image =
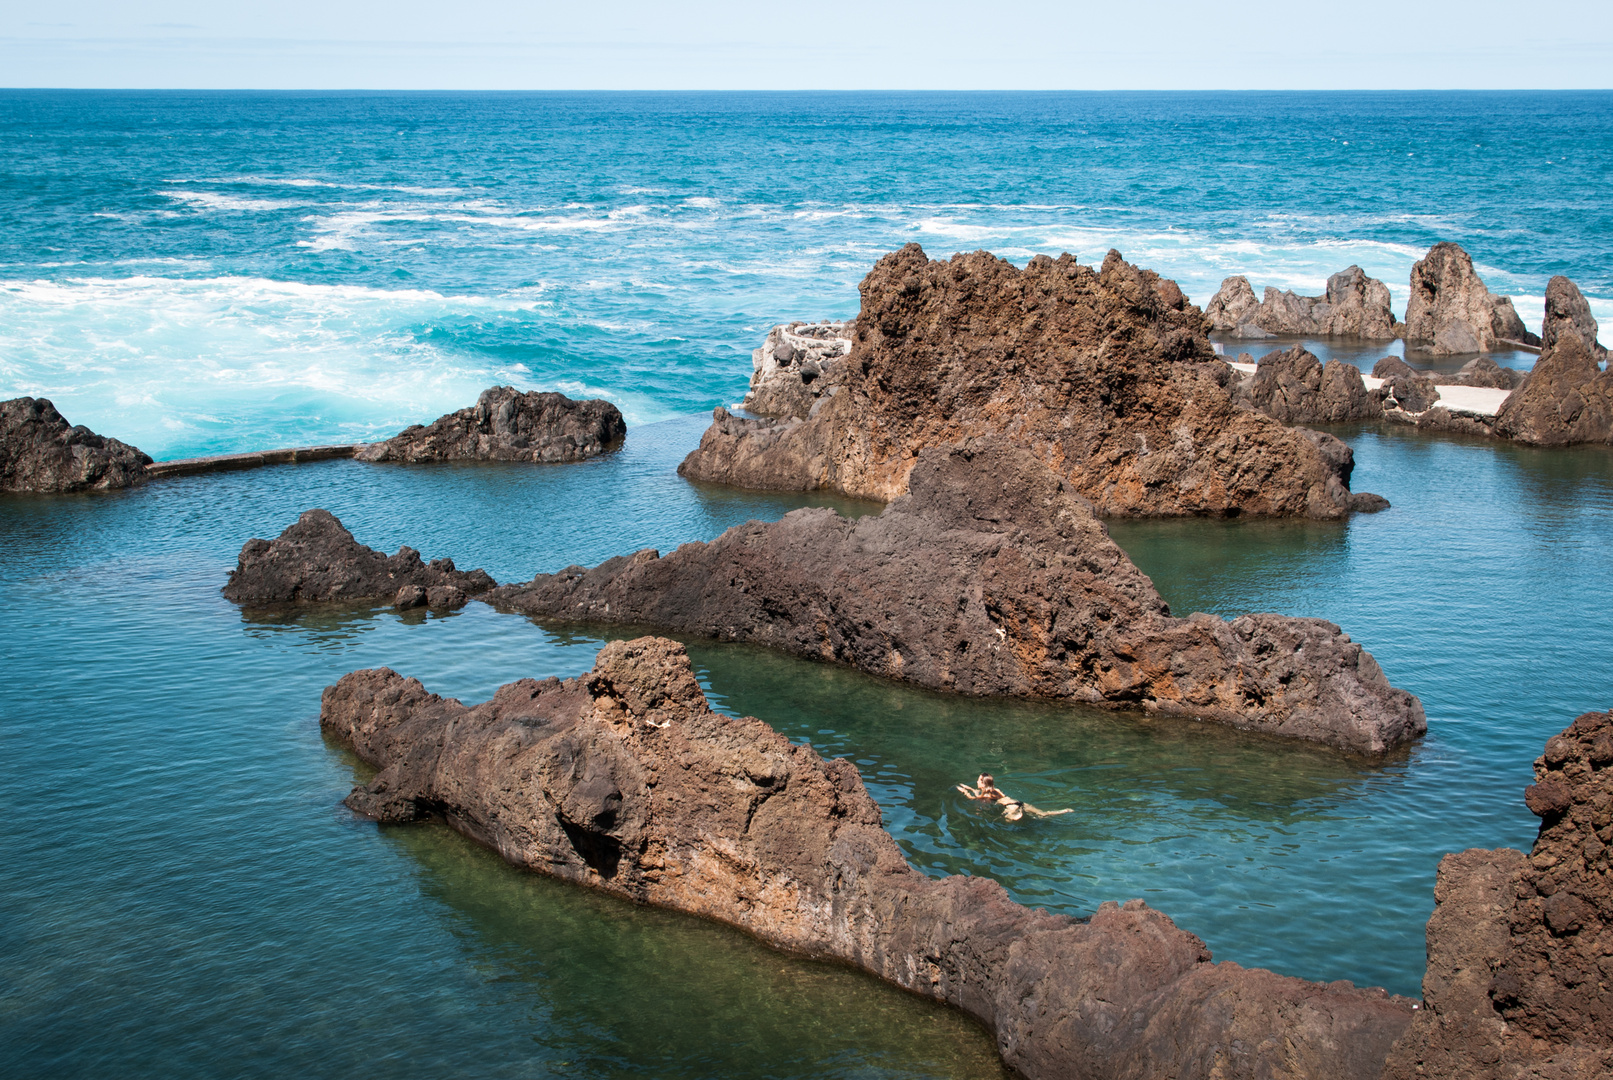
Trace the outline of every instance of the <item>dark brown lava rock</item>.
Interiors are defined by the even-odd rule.
[[[580,679],[511,682],[479,706],[442,698],[388,669],[353,672],[324,692],[321,728],[381,771],[347,799],[353,810],[393,823],[436,815],[517,865],[643,902],[729,923],[794,954],[848,963],[916,993],[961,1008],[993,1031],[1003,1060],[1029,1080],[1212,1080],[1372,1080],[1413,1014],[1408,1001],[1341,983],[1322,985],[1212,961],[1204,943],[1140,901],[1104,904],[1085,921],[1021,907],[989,878],[928,878],[909,867],[850,761],[826,761],[754,719],[728,717],[710,710],[681,646],[661,638],[610,642]]]
[[[1348,493],[1308,439],[1268,417],[1234,407],[1227,388],[1233,374],[1204,337],[1202,316],[1173,282],[1127,263],[1113,251],[1096,271],[1067,256],[1033,258],[1024,270],[982,251],[933,263],[914,243],[882,258],[864,279],[852,352],[826,375],[827,386],[808,419],[742,419],[719,409],[701,444],[679,468],[690,479],[764,488],[833,490],[886,502],[903,493],[919,452],[994,434],[1027,446],[1104,515],[1287,515],[1338,519],[1349,509]]]
[[[1551,348],[1541,354],[1523,385],[1507,397],[1495,420],[1495,433],[1517,441],[1538,445],[1558,445],[1613,442],[1613,371],[1602,371],[1579,336],[1562,333]]]
[[[140,484],[147,479],[146,467],[153,459],[136,448],[115,439],[98,435],[86,427],[70,425],[49,400],[26,397],[0,402],[0,491],[55,493],[114,490]]]
[[[482,593],[497,584],[484,570],[458,571],[450,558],[437,559],[426,565],[416,550],[404,546],[392,557],[358,543],[336,517],[323,509],[307,510],[273,542],[255,538],[246,543],[223,591],[226,598],[240,604],[387,601],[402,607],[426,606],[447,608],[461,606],[472,595]]]
[[[624,419],[615,405],[603,400],[576,401],[559,393],[521,392],[508,386],[485,389],[474,406],[440,417],[429,426],[413,425],[391,439],[367,447],[356,455],[360,460],[376,462],[487,461],[561,463],[578,461],[604,453],[619,444],[627,432]]]
[[[921,452],[908,480],[910,491],[879,515],[852,522],[827,509],[796,510],[774,524],[749,522],[708,543],[687,543],[665,557],[651,550],[498,588],[487,600],[544,619],[645,625],[768,646],[940,690],[976,695],[1039,696],[1213,720],[1272,734],[1313,740],[1362,754],[1379,754],[1421,735],[1427,727],[1417,698],[1390,685],[1373,658],[1331,622],[1269,614],[1246,615],[1230,621],[1202,613],[1174,619],[1150,582],[1111,539],[1091,508],[1030,451],[1000,439]]]
[[[1324,366],[1315,355],[1297,344],[1285,351],[1274,351],[1261,358],[1254,375],[1240,384],[1235,395],[1236,402],[1257,410],[1285,424],[1338,423],[1382,418],[1382,406],[1365,387],[1358,368],[1333,359]]]
[[[1428,967],[1424,982],[1425,1007],[1390,1056],[1385,1080],[1413,1080],[1418,1077],[1459,1077],[1465,1080],[1603,1080],[1613,1074],[1613,786],[1613,713],[1587,713],[1547,743],[1523,800],[1542,822],[1530,856],[1510,849],[1474,850],[1448,856],[1440,863],[1435,912],[1428,925]]]

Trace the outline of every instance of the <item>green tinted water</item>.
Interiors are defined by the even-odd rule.
[[[512,871],[440,826],[381,830],[339,806],[356,772],[316,728],[320,689],[351,669],[388,664],[442,693],[479,701],[509,679],[586,671],[604,635],[588,628],[545,628],[476,603],[452,616],[325,610],[272,620],[245,616],[217,593],[244,539],[275,534],[309,505],[330,507],[366,542],[391,549],[404,542],[510,580],[652,544],[664,548],[812,500],[692,488],[671,470],[705,424],[700,418],[633,430],[624,452],[578,467],[392,468],[337,462],[192,478],[111,496],[0,500],[0,670],[0,782],[8,800],[0,895],[0,1042],[13,1075],[339,1075],[380,1065],[456,1075],[994,1076],[990,1039],[967,1022],[846,971],[783,959],[722,928],[623,905]],[[697,642],[690,649],[714,702],[856,762],[905,852],[924,872],[992,874],[1020,900],[1080,915],[1104,900],[1143,897],[1207,941],[1218,957],[1319,979],[1344,978],[1416,992],[1435,863],[1449,849],[1530,843],[1534,823],[1518,797],[1543,741],[1580,711],[1613,702],[1606,643],[1613,638],[1613,488],[1605,451],[1544,452],[1362,430],[1357,486],[1387,494],[1396,508],[1342,525],[1245,522],[1115,523],[1113,530],[1179,611],[1263,608],[1333,617],[1376,653],[1394,682],[1422,695],[1431,720],[1428,740],[1383,766],[1200,725],[1024,703],[953,699],[754,649]],[[1032,804],[1075,814],[1010,824],[951,790],[983,768]]]

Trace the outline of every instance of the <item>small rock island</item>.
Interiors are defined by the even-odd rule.
[[[908,491],[878,515],[850,521],[827,509],[796,510],[774,524],[754,522],[732,528],[711,543],[687,543],[664,557],[651,550],[494,589],[486,600],[546,620],[644,625],[763,645],[934,689],[972,695],[1032,696],[1210,720],[1273,735],[1311,740],[1365,756],[1383,754],[1425,733],[1427,723],[1417,697],[1391,686],[1373,657],[1328,621],[1256,613],[1228,621],[1203,613],[1175,619],[1150,582],[1111,538],[1087,502],[1028,448],[993,438],[921,451],[908,476]]]
[[[25,397],[0,402],[0,492],[64,493],[115,490],[145,483],[151,458],[140,450],[116,439],[99,435],[86,427],[71,425],[48,399]]]
[[[355,455],[359,460],[373,462],[484,461],[551,463],[575,462],[600,455],[620,444],[626,433],[625,421],[615,405],[600,399],[576,401],[560,393],[515,390],[507,385],[485,389],[474,405],[440,417],[429,425],[412,425],[390,439],[364,447]]]

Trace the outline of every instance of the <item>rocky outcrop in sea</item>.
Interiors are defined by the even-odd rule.
[[[1381,419],[1383,404],[1364,386],[1359,368],[1333,359],[1323,365],[1316,356],[1301,346],[1296,345],[1287,350],[1269,353],[1258,361],[1256,372],[1234,384],[1233,399],[1235,403],[1257,410],[1286,424],[1335,423]]]
[[[556,463],[574,462],[601,454],[619,444],[626,434],[625,420],[615,405],[600,399],[576,401],[560,393],[524,392],[505,386],[483,390],[475,405],[441,417],[428,426],[412,425],[391,439],[368,446],[355,454],[359,460],[377,462],[485,461]]]
[[[141,484],[147,479],[146,467],[153,460],[138,449],[113,438],[98,435],[86,427],[70,425],[47,399],[23,397],[0,403],[0,491],[54,493],[115,490]]]
[[[966,877],[929,878],[909,867],[850,761],[823,761],[810,746],[795,745],[756,719],[724,716],[710,709],[681,646],[656,637],[609,643],[581,678],[515,681],[475,707],[440,697],[389,669],[353,672],[323,693],[321,727],[380,772],[348,797],[350,808],[387,823],[436,816],[520,866],[631,899],[731,924],[773,946],[804,956],[848,963],[923,996],[959,1007],[991,1030],[1004,1061],[1029,1080],[1116,1080],[1168,1076],[1183,1080],[1376,1080],[1389,1049],[1414,1018],[1410,1001],[1339,982],[1324,985],[1213,961],[1204,943],[1140,901],[1104,904],[1087,920],[1021,907],[994,880]]]
[[[1265,288],[1263,301],[1257,301],[1247,278],[1241,275],[1225,279],[1205,310],[1206,328],[1244,338],[1261,338],[1279,335],[1310,336],[1336,336],[1375,339],[1393,339],[1401,333],[1390,307],[1390,293],[1384,282],[1368,277],[1360,267],[1353,265],[1329,277],[1323,296],[1304,296],[1270,287]]]
[[[1099,269],[1081,266],[1070,256],[1033,258],[1024,270],[982,251],[932,263],[916,243],[883,257],[864,279],[852,352],[826,376],[828,383],[807,419],[744,418],[722,410],[679,472],[690,479],[769,489],[828,489],[887,502],[906,490],[908,473],[922,450],[1000,435],[1031,449],[1104,515],[1259,515],[1340,518],[1350,510],[1350,492],[1310,438],[1263,415],[1235,408],[1227,389],[1233,375],[1204,337],[1202,315],[1171,282],[1109,253]]]
[[[1579,335],[1564,333],[1557,335],[1553,347],[1542,353],[1524,384],[1507,398],[1495,420],[1496,434],[1527,444],[1547,446],[1581,443],[1613,443],[1613,371],[1602,371]]]
[[[650,550],[497,588],[487,600],[541,619],[642,625],[767,646],[939,690],[972,695],[1033,696],[1196,718],[1376,756],[1410,741],[1427,729],[1418,699],[1391,686],[1371,656],[1332,623],[1267,613],[1227,620],[1203,613],[1175,619],[1150,582],[1111,539],[1090,506],[1033,453],[1002,439],[921,451],[908,481],[909,491],[878,515],[850,521],[827,509],[797,510],[773,525],[751,521],[708,543],[686,543],[664,557]],[[1350,459],[1347,446],[1317,432],[1316,452]]]
[[[753,352],[753,374],[748,393],[742,404],[743,410],[758,416],[786,419],[806,419],[828,385],[826,377],[834,364],[852,350],[853,323],[828,321],[813,324],[795,322],[773,327],[760,347]]]
[[[1554,348],[1560,339],[1566,336],[1576,337],[1591,355],[1599,362],[1606,363],[1609,351],[1598,341],[1599,327],[1584,296],[1576,285],[1566,276],[1558,275],[1551,278],[1546,289],[1541,339],[1542,351]]]
[[[1525,791],[1525,803],[1542,821],[1530,855],[1510,849],[1474,850],[1446,856],[1439,865],[1435,911],[1428,924],[1428,965],[1424,981],[1424,1005],[1390,1056],[1384,1080],[1450,1077],[1465,1080],[1603,1080],[1613,1072],[1613,802],[1613,713],[1586,713],[1549,742],[1535,765],[1536,783]]]
[[[322,509],[307,510],[275,540],[251,539],[243,546],[237,564],[222,592],[228,600],[249,605],[307,602],[388,602],[400,607],[456,608],[496,584],[484,570],[459,571],[448,557],[425,563],[418,552],[404,545],[392,556],[360,544],[335,516]]]
[[[1404,341],[1433,354],[1491,352],[1518,343],[1538,347],[1540,339],[1526,330],[1509,297],[1491,294],[1473,267],[1471,257],[1456,243],[1442,242],[1434,245],[1424,257],[1413,265],[1403,333]]]

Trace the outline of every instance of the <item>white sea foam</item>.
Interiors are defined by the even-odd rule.
[[[298,200],[257,199],[241,197],[214,192],[181,190],[161,192],[164,196],[200,210],[233,211],[269,211],[289,208],[304,205]]]
[[[552,369],[434,342],[430,329],[445,324],[483,325],[488,319],[543,319],[532,288],[517,296],[451,296],[428,290],[313,284],[244,277],[189,279],[138,277],[0,281],[0,398],[26,394],[51,397],[70,418],[160,455],[236,439],[247,445],[313,439],[377,437],[462,406],[493,382],[529,387],[556,380]],[[619,403],[632,424],[665,417],[667,409],[647,396]]]

